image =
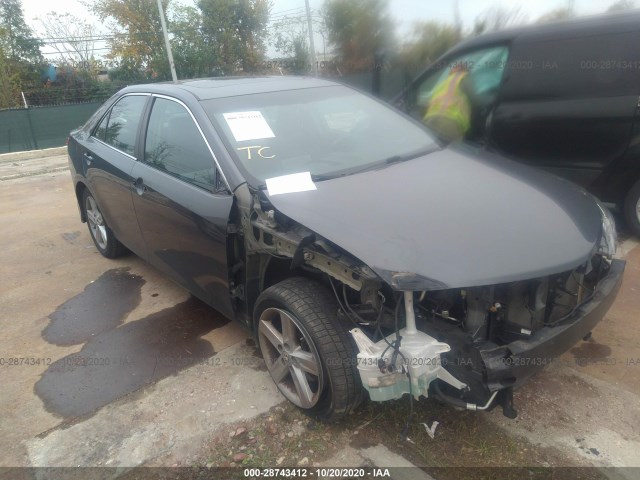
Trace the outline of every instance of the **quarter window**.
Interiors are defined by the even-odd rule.
[[[197,186],[212,191],[216,191],[216,171],[211,154],[200,132],[188,111],[179,103],[162,98],[155,98],[147,130],[144,161],[155,167]]]
[[[142,112],[148,96],[133,95],[122,97],[111,109],[111,110],[103,119],[96,130],[94,135],[101,140],[117,149],[130,155],[134,155],[136,138]]]
[[[107,127],[110,113],[109,111],[103,118],[96,130],[94,134],[95,137],[103,141],[105,141]]]

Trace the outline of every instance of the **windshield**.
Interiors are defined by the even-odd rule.
[[[437,144],[425,129],[386,106],[347,87],[332,86],[246,95],[203,101],[202,104],[208,116],[222,135],[228,149],[243,171],[262,185],[266,179],[306,171],[317,178],[349,173],[392,160],[418,155],[437,148]]]

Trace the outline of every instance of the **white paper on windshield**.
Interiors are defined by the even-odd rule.
[[[276,137],[260,111],[247,111],[245,112],[240,112],[224,113],[223,115],[234,137],[237,142]]]
[[[268,192],[270,196],[289,193],[316,190],[316,186],[312,180],[310,172],[304,172],[266,179],[266,184]]]

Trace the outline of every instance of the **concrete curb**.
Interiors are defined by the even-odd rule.
[[[62,171],[69,170],[69,166],[61,166],[59,167],[53,167],[55,168],[37,170],[32,172],[27,172],[14,174],[0,177],[0,181],[7,181],[12,180],[39,175],[54,173],[60,172]]]
[[[23,160],[33,159],[66,154],[67,146],[58,147],[36,150],[0,154],[0,163]]]
[[[393,478],[396,480],[435,480],[429,475],[401,456],[391,451],[383,445],[376,446],[367,448],[360,450],[360,454],[371,461],[376,467],[385,468],[394,468]]]
[[[403,457],[391,451],[381,443],[375,446],[362,449],[358,449],[346,444],[342,449],[330,458],[320,462],[320,465],[327,468],[349,468],[374,467],[385,469],[394,469],[391,473],[391,478],[398,480],[434,480],[434,478]]]

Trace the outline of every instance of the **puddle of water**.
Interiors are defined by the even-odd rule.
[[[62,238],[69,243],[73,244],[75,239],[76,239],[80,236],[81,232],[79,231],[74,231],[72,232],[68,232],[62,233]]]
[[[85,343],[101,333],[112,329],[121,324],[126,315],[135,309],[141,301],[141,288],[145,281],[142,277],[129,273],[129,268],[120,268],[110,270],[104,273],[96,280],[85,287],[84,291],[64,303],[53,313],[49,315],[50,323],[42,332],[43,338],[49,343],[61,346],[66,346]]]
[[[610,356],[612,351],[610,347],[598,343],[590,339],[590,340],[583,342],[578,346],[571,349],[570,351],[576,359],[604,359]]]
[[[206,361],[215,353],[211,343],[199,337],[226,324],[230,321],[196,298],[192,297],[184,302],[113,329],[99,332],[84,345],[81,351],[58,360],[48,368],[34,387],[34,391],[43,401],[47,411],[67,418],[87,415],[117,399],[199,362]],[[113,303],[113,297],[104,296]]]

